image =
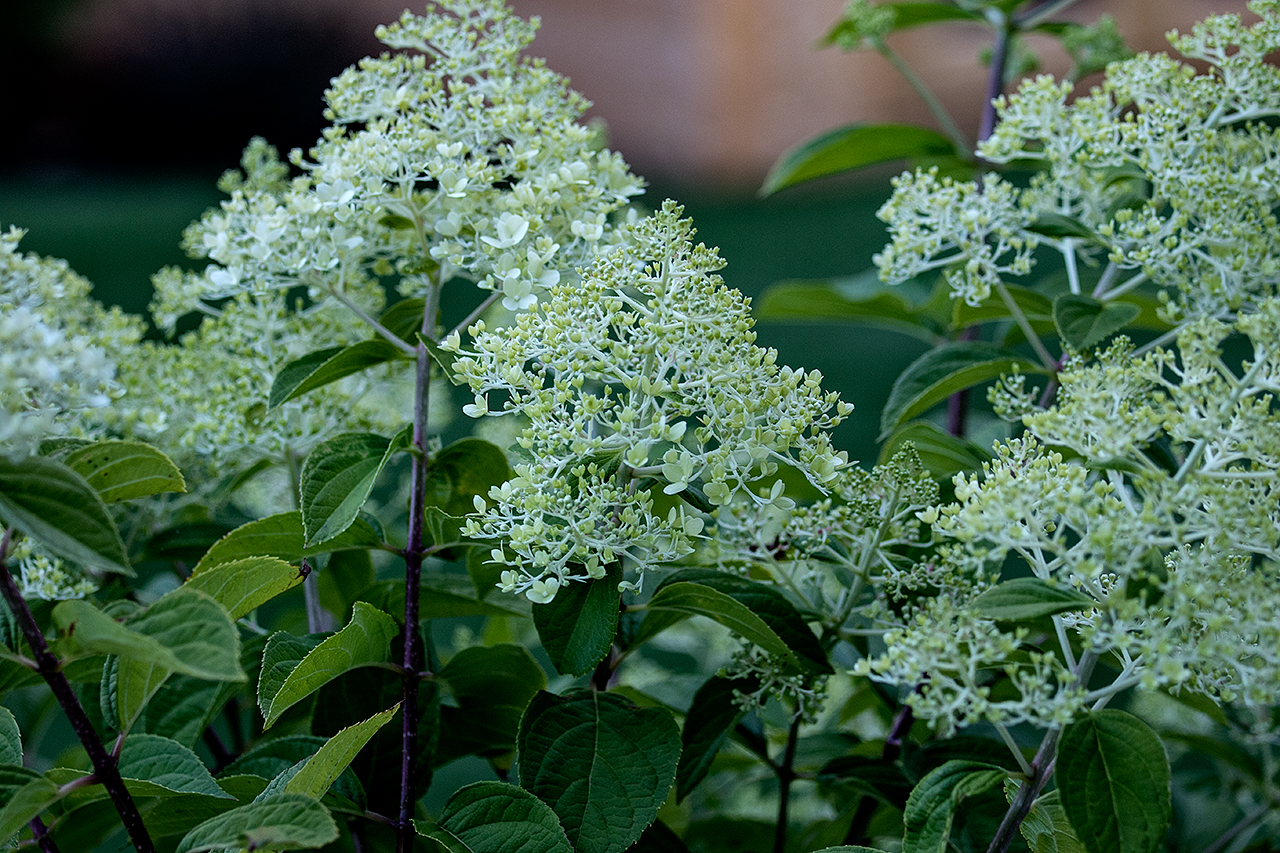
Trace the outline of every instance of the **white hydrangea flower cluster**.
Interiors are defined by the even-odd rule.
[[[538,22],[515,18],[502,0],[452,0],[434,5],[426,17],[405,13],[398,22],[377,29],[378,38],[398,52],[365,59],[333,80],[325,114],[334,123],[306,156],[295,150],[289,160],[303,172],[292,180],[261,143],[252,154],[258,176],[231,188],[231,198],[187,230],[187,250],[217,262],[204,277],[165,281],[161,297],[167,316],[197,307],[199,302],[300,284],[341,291],[354,276],[399,274],[405,295],[421,295],[431,286],[459,276],[501,293],[508,309],[526,309],[562,275],[585,263],[606,236],[609,215],[642,189],[619,156],[599,147],[598,132],[578,122],[588,103],[539,60],[521,58],[520,51],[532,41]]]
[[[777,366],[775,351],[755,347],[748,301],[713,273],[724,265],[713,250],[692,244],[693,229],[676,204],[667,201],[659,213],[619,230],[619,246],[582,272],[582,282],[557,284],[535,311],[519,315],[512,326],[489,331],[481,322],[472,327],[473,347],[464,351],[456,335],[442,346],[458,354],[453,368],[476,395],[468,415],[523,413],[530,422],[518,441],[528,460],[515,466],[516,478],[493,490],[468,523],[468,535],[506,540],[493,559],[510,566],[501,587],[545,603],[567,582],[603,577],[606,565],[621,560],[637,577],[623,586],[636,589],[646,569],[688,555],[705,522],[680,504],[660,514],[650,484],[661,483],[664,495],[684,495],[691,505],[709,509],[743,499],[788,510],[794,505],[776,475],[780,464],[794,467],[819,488],[828,488],[847,464],[846,454],[835,451],[826,432],[853,408],[821,388],[821,374]]]
[[[115,353],[141,339],[142,324],[115,309],[105,310],[89,297],[90,283],[70,270],[66,262],[18,252],[22,231],[12,227],[0,237],[0,452],[23,455],[35,452],[43,439],[66,433],[80,434],[84,429],[77,416],[106,406],[123,391],[116,379]]]
[[[412,394],[405,371],[395,371],[394,364],[369,370],[314,391],[269,411],[266,404],[274,376],[289,362],[319,348],[356,343],[363,338],[363,325],[354,313],[331,299],[306,307],[288,304],[283,294],[239,295],[176,344],[145,342],[119,368],[120,380],[129,393],[100,417],[106,429],[147,442],[169,455],[194,480],[214,485],[221,476],[250,467],[263,460],[284,465],[295,464],[318,443],[344,431],[394,432],[410,419]],[[371,286],[358,295],[360,305],[375,312],[383,297]],[[287,495],[279,495],[284,506],[292,505]]]
[[[956,503],[920,514],[946,542],[935,563],[917,567],[917,593],[899,595],[900,618],[890,620],[886,654],[861,663],[860,672],[918,688],[910,700],[917,713],[947,729],[976,722],[1056,724],[1122,688],[1190,690],[1257,708],[1270,707],[1280,686],[1280,421],[1274,413],[1280,382],[1280,299],[1269,299],[1229,323],[1205,319],[1185,324],[1175,346],[1134,359],[1129,341],[1119,340],[1093,362],[1077,360],[1059,375],[1062,387],[1057,404],[1024,417],[1028,435],[1000,444],[981,476],[956,476]],[[976,597],[999,582],[1011,559],[1040,580],[1085,594],[1090,604],[1055,617],[1056,639],[1015,630],[982,615]],[[1112,685],[1087,693],[1071,670],[1083,652],[1117,662]],[[1252,357],[1235,371],[1224,360],[1224,346],[1232,335],[1252,343]],[[941,566],[948,582],[929,588],[926,577]]]
[[[97,591],[97,583],[82,570],[48,553],[38,545],[24,538],[12,545],[9,557],[17,563],[19,570],[18,584],[22,596],[29,601],[37,599],[51,601],[84,598]]]
[[[889,223],[894,240],[876,260],[886,281],[897,282],[933,268],[946,267],[956,296],[976,305],[1002,275],[1022,276],[1031,272],[1030,250],[1040,243],[1061,252],[1073,291],[1081,292],[1077,266],[1107,264],[1092,295],[1106,300],[1148,281],[1161,288],[1169,319],[1221,316],[1239,311],[1276,292],[1280,277],[1276,211],[1280,195],[1280,129],[1267,121],[1280,114],[1280,71],[1265,58],[1280,48],[1280,4],[1275,0],[1252,0],[1248,7],[1262,20],[1247,28],[1236,15],[1214,16],[1171,43],[1185,56],[1209,64],[1204,74],[1165,55],[1144,54],[1109,64],[1105,85],[1070,101],[1072,86],[1042,75],[996,103],[1000,122],[978,151],[989,163],[1031,163],[1042,170],[1022,191],[988,176],[979,182],[948,182],[926,172],[902,177],[879,216]]]

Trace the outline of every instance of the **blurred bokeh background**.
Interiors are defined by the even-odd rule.
[[[177,243],[184,225],[219,200],[213,183],[253,134],[262,135],[283,150],[310,145],[323,126],[321,95],[330,78],[362,56],[380,50],[372,29],[400,15],[403,0],[6,0],[0,30],[0,66],[7,103],[0,140],[0,228],[13,224],[30,229],[23,248],[64,258],[98,285],[98,297],[142,313],[149,298],[149,275],[163,265],[185,261]],[[784,150],[832,126],[857,121],[932,121],[923,105],[881,56],[819,47],[822,36],[839,17],[844,0],[511,0],[520,15],[541,15],[543,26],[533,48],[595,103],[590,115],[607,125],[610,143],[652,182],[648,204],[669,195],[684,202],[706,243],[719,246],[729,262],[725,279],[750,295],[781,279],[827,277],[864,271],[884,238],[874,212],[887,193],[888,169],[757,199],[755,193],[769,167]],[[904,337],[834,325],[770,325],[760,337],[790,363],[820,368],[859,409],[842,442],[861,459],[875,452],[870,436],[891,380],[921,349]],[[937,92],[967,133],[973,133],[981,107],[984,73],[977,55],[989,37],[981,26],[947,25],[896,34],[891,42]],[[1081,0],[1066,15],[1080,21],[1111,13],[1132,46],[1155,50],[1167,48],[1163,33],[1216,12],[1244,10],[1244,0]],[[1068,62],[1051,44],[1035,43],[1044,71],[1064,71]]]

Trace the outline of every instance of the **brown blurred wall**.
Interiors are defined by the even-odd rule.
[[[873,53],[843,54],[833,48],[819,49],[818,41],[840,14],[844,0],[511,0],[518,14],[542,16],[542,29],[532,49],[596,103],[592,113],[608,122],[611,146],[621,151],[639,172],[658,180],[742,188],[757,185],[771,164],[785,149],[829,127],[855,121],[905,120],[932,123],[921,102],[880,56]],[[185,31],[209,30],[210,39],[236,20],[273,13],[305,19],[313,32],[349,34],[352,58],[379,49],[370,34],[377,23],[398,17],[404,0],[88,0],[67,26],[85,61],[115,61],[131,52],[148,50],[148,39],[165,30],[155,22],[178,21]],[[891,42],[938,92],[966,132],[973,133],[981,107],[984,74],[976,54],[988,42],[983,27],[960,24],[896,34]],[[1244,10],[1244,0],[1084,0],[1069,10],[1073,20],[1091,20],[1103,12],[1113,15],[1131,44],[1158,51],[1168,47],[1162,33],[1217,12]],[[1044,43],[1045,70],[1062,72],[1067,62]]]

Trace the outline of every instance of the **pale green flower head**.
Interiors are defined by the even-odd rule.
[[[1247,26],[1235,14],[1211,17],[1186,36],[1171,36],[1172,45],[1185,56],[1208,64],[1205,72],[1165,55],[1146,54],[1110,61],[1104,85],[1073,99],[1073,85],[1044,75],[1022,83],[1017,92],[996,100],[999,122],[977,152],[989,163],[1015,163],[1040,169],[1026,188],[1014,188],[987,175],[981,183],[946,182],[921,171],[898,179],[893,196],[879,214],[889,225],[893,242],[875,259],[885,280],[894,283],[933,269],[944,269],[957,297],[977,305],[996,283],[1024,279],[1032,273],[1031,252],[1038,245],[1058,251],[1075,290],[1080,293],[1077,269],[1109,268],[1096,296],[1105,299],[1150,281],[1159,291],[1169,321],[1222,316],[1249,310],[1280,287],[1280,244],[1275,210],[1280,206],[1280,131],[1273,119],[1280,114],[1280,71],[1265,58],[1280,48],[1280,7],[1272,0],[1248,4],[1259,20]],[[1082,66],[1095,65],[1119,50],[1112,35],[1100,30],[1067,39]]]
[[[66,262],[18,252],[22,231],[12,228],[0,236],[0,452],[21,455],[35,452],[43,439],[62,434],[83,435],[86,428],[84,414],[105,408],[123,392],[115,376],[121,349],[137,342],[143,333],[141,323],[116,309],[107,310],[89,297],[90,283],[70,270]]]
[[[431,5],[425,17],[406,12],[399,21],[378,29],[379,39],[397,51],[365,59],[332,80],[325,115],[334,123],[307,154],[294,150],[289,159],[302,173],[291,180],[268,146],[255,142],[245,154],[245,176],[223,179],[232,197],[186,232],[187,250],[216,262],[202,279],[188,281],[186,291],[159,295],[169,317],[183,304],[301,284],[342,291],[354,277],[399,274],[405,295],[421,295],[429,285],[460,277],[501,292],[509,308],[526,309],[549,287],[587,261],[607,237],[609,215],[642,189],[619,156],[600,147],[598,132],[579,121],[588,103],[540,61],[521,57],[521,52],[532,40],[538,22],[517,19],[501,0],[453,0]]]
[[[1191,690],[1258,709],[1270,707],[1280,686],[1280,493],[1280,424],[1275,403],[1280,383],[1280,299],[1268,299],[1231,322],[1203,319],[1183,326],[1175,347],[1157,348],[1140,358],[1122,337],[1091,361],[1076,359],[1059,374],[1061,389],[1054,405],[1025,414],[1026,435],[996,445],[994,458],[978,475],[955,477],[955,502],[924,514],[944,543],[936,558],[912,571],[914,596],[898,593],[900,617],[885,613],[887,653],[863,664],[862,671],[894,683],[925,686],[910,699],[918,714],[945,729],[978,722],[1059,724],[1108,694],[1083,690],[1059,657],[1039,654],[1046,642],[985,617],[976,599],[1002,579],[1012,564],[1046,583],[1081,593],[1088,603],[1054,616],[1060,639],[1115,663],[1117,688]],[[990,687],[993,673],[1005,673],[1017,691],[995,702]],[[1228,364],[1226,344],[1232,338],[1249,344],[1249,357],[1239,365]],[[947,637],[972,637],[967,643],[939,645],[939,624],[947,624]],[[940,565],[947,582],[921,598]]]
[[[606,565],[620,561],[638,576],[623,584],[634,588],[647,568],[687,556],[705,524],[699,512],[740,499],[788,512],[795,506],[776,477],[780,465],[792,466],[821,489],[836,481],[848,458],[833,448],[826,431],[844,418],[852,407],[820,388],[821,375],[777,365],[775,352],[757,347],[747,300],[713,273],[724,265],[713,250],[692,243],[693,229],[676,204],[667,201],[661,211],[619,231],[619,246],[584,270],[582,282],[556,285],[535,310],[518,316],[512,326],[490,330],[476,323],[470,350],[454,338],[443,345],[459,353],[453,368],[476,396],[469,415],[521,413],[530,421],[518,442],[527,459],[516,467],[517,477],[493,491],[469,526],[471,535],[509,540],[493,557],[512,567],[501,586],[541,602],[566,583],[604,577]]]

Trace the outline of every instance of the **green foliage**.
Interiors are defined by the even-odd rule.
[[[775,285],[754,307],[717,274],[725,263],[670,200],[648,215],[622,209],[642,184],[579,118],[587,104],[541,62],[520,57],[536,30],[496,0],[450,0],[378,30],[389,49],[333,79],[322,139],[285,162],[261,139],[220,183],[229,197],[188,230],[184,245],[207,269],[158,273],[153,320],[167,330],[190,309],[206,316],[177,343],[141,342],[143,321],[101,308],[63,262],[18,253],[19,230],[0,235],[0,843],[90,851],[132,845],[139,853],[311,849],[384,853],[426,845],[452,853],[972,853],[1145,853],[1274,847],[1280,578],[1280,261],[1276,233],[1280,1],[1252,0],[1257,24],[1219,15],[1172,42],[1206,73],[1159,55],[1130,55],[1110,22],[1087,26],[1052,19],[1069,2],[850,2],[825,41],[847,49],[871,48],[908,76],[941,129],[857,124],[803,142],[778,161],[762,193],[898,159],[912,162],[879,214],[890,233],[871,273]],[[811,372],[785,366],[756,340],[755,318],[879,326],[930,346],[889,389],[876,465],[852,464],[829,433],[854,411]],[[990,135],[976,147],[888,41],[899,30],[952,22],[991,28],[991,90],[1021,73],[1029,33],[1058,39],[1075,65],[1066,83],[1040,76],[977,108]],[[508,417],[515,426],[441,438],[454,405],[445,382],[468,387],[459,415]],[[1107,67],[1104,83],[1076,93],[1074,78]]]

